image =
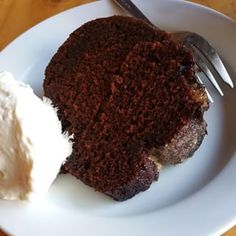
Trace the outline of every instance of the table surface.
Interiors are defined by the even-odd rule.
[[[66,0],[68,1],[60,0],[39,0],[35,1],[31,0],[0,0],[0,50],[4,48],[7,44],[17,37],[20,34],[39,22],[47,18],[64,10],[86,3],[91,2],[91,0]],[[191,1],[202,4],[209,7],[213,8],[227,15],[236,20],[236,0],[191,0]],[[236,226],[224,234],[224,236],[236,236]],[[0,236],[6,236],[6,234],[0,230]]]

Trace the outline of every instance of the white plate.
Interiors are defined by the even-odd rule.
[[[29,203],[0,201],[0,225],[14,235],[87,235],[110,235],[115,236],[128,235],[145,236],[143,235],[186,236],[218,235],[236,223],[236,157],[235,153],[236,145],[236,93],[227,86],[222,84],[225,94],[223,98],[219,97],[214,90],[210,89],[215,101],[206,115],[208,123],[208,135],[194,157],[181,165],[164,169],[161,173],[159,181],[153,184],[149,190],[136,196],[132,199],[124,202],[116,202],[86,186],[79,181],[70,176],[59,176],[52,186],[46,199],[36,203]],[[42,82],[46,65],[61,43],[68,37],[69,33],[84,23],[95,18],[108,16],[120,13],[116,7],[107,1],[100,1],[66,11],[45,21],[31,29],[18,38],[0,53],[0,70],[12,71],[17,78],[31,84],[38,94],[42,96]],[[234,21],[216,12],[200,6],[182,1],[168,0],[136,0],[135,2],[155,24],[166,30],[178,30],[183,29],[197,32],[208,38],[221,54],[228,68],[235,83],[236,69],[236,25]]]

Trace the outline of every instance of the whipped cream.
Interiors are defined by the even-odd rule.
[[[56,177],[59,171],[61,165],[64,161],[71,153],[72,149],[72,145],[67,134],[61,134],[61,124],[57,116],[57,112],[53,107],[50,100],[46,98],[42,100],[34,94],[30,86],[15,80],[9,72],[4,72],[0,74],[0,198],[11,200],[31,200],[45,194]]]

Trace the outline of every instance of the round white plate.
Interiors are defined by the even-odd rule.
[[[212,88],[209,89],[215,101],[206,115],[208,126],[208,134],[200,148],[194,155],[194,157],[180,165],[166,168],[161,172],[159,181],[153,184],[148,191],[144,192],[125,202],[116,202],[86,186],[79,181],[68,175],[59,176],[52,186],[47,196],[44,200],[35,203],[0,201],[0,225],[12,235],[62,235],[99,236],[110,235],[114,236],[129,235],[142,236],[146,235],[173,236],[187,236],[218,235],[236,223],[236,152],[236,92],[221,82],[225,95],[222,99]],[[53,17],[32,28],[14,41],[0,53],[0,70],[12,71],[15,77],[32,85],[37,95],[42,95],[42,82],[44,78],[44,70],[50,59],[69,34],[83,23],[96,18],[109,16],[123,13],[109,1],[101,1],[71,9]],[[228,18],[216,12],[200,6],[182,1],[168,0],[136,0],[135,2],[154,23],[165,30],[185,30],[194,31],[204,36],[212,43],[222,56],[235,84],[236,72],[236,23]]]

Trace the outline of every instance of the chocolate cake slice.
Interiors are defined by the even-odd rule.
[[[159,172],[157,163],[164,164],[176,164],[191,156],[201,143],[206,132],[206,124],[203,118],[203,113],[208,107],[207,97],[203,87],[197,83],[194,73],[194,63],[191,53],[180,43],[172,41],[167,33],[155,29],[149,26],[142,21],[127,17],[117,16],[95,20],[86,24],[74,32],[60,48],[47,67],[44,85],[45,95],[51,98],[59,110],[59,116],[62,121],[64,129],[74,134],[73,152],[64,165],[64,169],[87,184],[119,201],[125,200],[149,188],[152,182],[158,178]]]

